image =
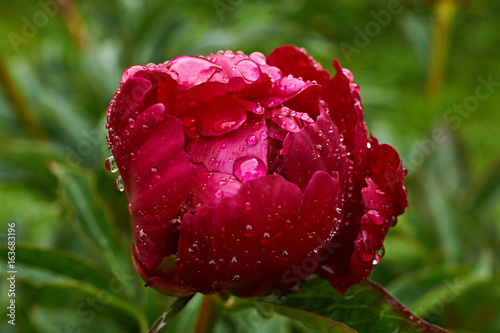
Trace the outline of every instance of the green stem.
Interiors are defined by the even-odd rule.
[[[34,116],[34,112],[26,102],[26,99],[21,94],[20,90],[17,86],[2,58],[0,56],[0,83],[3,87],[7,98],[11,103],[15,112],[16,113],[21,124],[32,138],[39,141],[46,139],[47,135],[43,128],[39,124]]]
[[[455,0],[439,0],[434,7],[434,29],[428,70],[427,85],[427,92],[429,96],[437,96],[441,91],[448,44],[450,28],[452,21],[456,11],[456,4]]]
[[[216,294],[214,295],[206,295],[203,297],[201,305],[199,310],[195,328],[193,333],[211,333],[215,326],[217,320],[218,314],[218,306],[217,301],[220,296]]]

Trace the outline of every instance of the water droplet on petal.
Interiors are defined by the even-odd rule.
[[[236,124],[236,121],[229,121],[226,119],[218,119],[213,123],[212,127],[214,131],[219,133],[222,132],[229,130]]]
[[[148,240],[148,236],[144,231],[143,229],[140,229],[138,236],[138,238],[143,244],[144,245],[145,245],[147,240]]]
[[[258,140],[256,136],[254,135],[252,135],[248,137],[247,140],[248,145],[252,146],[256,144],[257,144]]]
[[[265,55],[260,52],[254,52],[249,55],[250,59],[251,59],[257,63],[257,64],[262,65],[266,65],[266,59]]]
[[[254,235],[253,228],[254,227],[250,224],[246,225],[245,229],[244,234],[246,237],[250,237]]]
[[[129,118],[128,120],[129,126],[131,129],[135,127],[135,120],[133,118]]]
[[[249,81],[255,81],[260,78],[260,77],[262,73],[259,65],[257,65],[254,61],[247,59],[243,59],[245,60],[242,60],[236,64],[236,68],[243,78]]]
[[[160,177],[159,170],[157,168],[153,167],[150,171],[152,176],[157,179],[161,178]]]
[[[230,50],[228,50],[224,52],[224,56],[228,57],[229,58],[233,58],[234,56],[234,52]]]
[[[220,148],[222,149],[226,149],[227,148],[227,144],[223,143],[224,144],[221,144]]]
[[[219,191],[218,189],[215,193],[215,196],[218,198],[222,198],[224,196],[224,192],[223,191],[219,189]]]
[[[269,232],[264,232],[261,239],[261,243],[264,244],[268,243],[270,241],[271,237]]]
[[[233,167],[234,167],[234,175],[242,182],[247,181],[258,178],[267,174],[267,170],[265,165],[263,161],[258,158],[250,156],[239,157],[239,158],[235,160]]]
[[[112,172],[116,172],[118,169],[115,159],[113,156],[111,156],[107,158],[105,162],[105,167],[107,171]]]
[[[132,205],[130,202],[127,206],[129,214],[132,215]]]
[[[186,127],[190,127],[195,125],[196,123],[196,119],[192,117],[187,117],[183,119],[183,125]]]
[[[114,185],[115,189],[121,192],[125,191],[124,190],[124,186],[122,177],[119,175],[114,181]]]
[[[251,205],[250,202],[245,202],[245,208],[247,211],[251,209]]]
[[[233,280],[235,282],[241,281],[240,280],[240,276],[238,275],[234,275]]]

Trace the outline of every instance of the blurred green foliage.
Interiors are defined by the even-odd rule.
[[[423,1],[328,1],[282,0],[273,2],[244,0],[187,1],[173,0],[58,1],[54,0],[1,2],[0,16],[0,220],[4,223],[0,232],[0,242],[7,241],[7,222],[16,222],[18,277],[16,295],[18,332],[119,332],[137,332],[150,326],[173,300],[144,287],[131,265],[129,250],[132,241],[126,197],[113,189],[113,176],[102,167],[109,153],[105,144],[105,111],[125,69],[131,65],[162,62],[182,54],[207,54],[222,49],[269,52],[279,45],[292,44],[303,47],[330,71],[333,57],[352,71],[360,86],[368,128],[381,140],[396,147],[409,171],[407,182],[410,207],[386,238],[386,255],[371,277],[396,295],[414,313],[431,322],[457,332],[500,332],[500,146],[497,142],[500,131],[500,61],[498,25],[500,2],[479,0],[457,3],[447,39],[440,41],[448,49],[442,69],[443,87],[430,96],[425,87],[433,53],[432,42],[436,19],[433,5]],[[217,332],[309,332],[302,324],[278,315],[251,323],[248,318],[260,318],[254,309],[244,309],[230,316],[223,310]],[[171,332],[187,332],[192,328],[200,298],[198,294],[172,323]],[[8,286],[4,277],[0,283],[0,332],[15,332],[7,322]],[[6,262],[6,246],[0,250],[2,263]],[[485,87],[484,80],[494,82]]]

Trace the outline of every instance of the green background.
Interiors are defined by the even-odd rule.
[[[113,188],[113,175],[104,170],[104,160],[110,155],[105,141],[105,111],[125,69],[133,64],[159,63],[182,54],[199,55],[228,49],[268,54],[276,47],[287,43],[303,47],[332,73],[331,60],[338,58],[342,66],[350,69],[360,87],[367,125],[377,138],[396,147],[410,173],[407,179],[410,207],[385,240],[386,254],[371,277],[400,299],[411,311],[429,321],[456,332],[500,332],[500,248],[499,243],[500,215],[500,93],[500,37],[499,30],[500,2],[480,0],[438,5],[422,1],[314,1],[298,0],[276,1],[226,0],[206,1],[60,0],[61,7],[53,7],[58,1],[0,1],[0,20],[0,243],[6,243],[8,222],[16,222],[17,250],[16,319],[18,332],[135,332],[150,325],[173,300],[145,289],[130,265],[128,250],[132,242],[126,196]],[[223,317],[216,329],[221,332],[308,332],[303,325],[278,315],[263,319],[249,308]],[[7,322],[6,246],[1,249],[0,332],[16,332]],[[171,332],[187,332],[192,327],[200,297],[196,296],[176,320]],[[437,8],[455,11],[446,36],[433,34],[436,26],[442,26]],[[432,67],[437,57],[433,42],[446,50],[443,66]],[[442,78],[442,88],[428,89],[429,72],[433,82]]]

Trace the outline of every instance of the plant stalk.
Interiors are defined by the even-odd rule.
[[[219,309],[218,301],[219,295],[215,294],[216,295],[207,295],[203,296],[196,323],[194,333],[211,333],[215,327],[218,315]]]

